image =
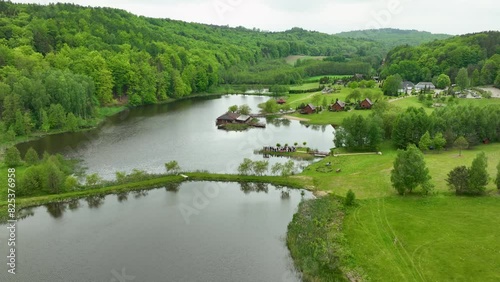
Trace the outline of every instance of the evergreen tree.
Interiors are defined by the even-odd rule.
[[[436,150],[439,152],[443,149],[446,144],[446,140],[441,132],[438,132],[435,136],[433,140],[433,144]]]
[[[469,147],[469,143],[465,137],[461,136],[460,137],[456,139],[454,143],[454,147],[458,148],[459,150],[459,156],[461,156],[462,150],[467,149]]]
[[[47,112],[44,110],[42,110],[41,113],[41,127],[40,129],[45,132],[47,132],[49,131],[51,127],[50,125],[50,121],[48,117]]]
[[[487,172],[487,158],[484,152],[480,152],[473,161],[470,169],[469,176],[469,183],[468,183],[470,194],[482,194],[486,190],[486,186],[489,181],[489,176]]]
[[[419,142],[419,149],[424,153],[428,151],[430,146],[431,146],[432,142],[430,135],[430,134],[427,130],[426,132],[421,138]]]
[[[31,147],[27,150],[27,151],[25,155],[24,160],[28,166],[36,165],[40,160],[39,161],[39,156],[37,152]]]
[[[20,153],[16,146],[14,146],[7,149],[6,148],[4,159],[5,164],[9,167],[13,167],[20,166],[22,163],[22,161]]]

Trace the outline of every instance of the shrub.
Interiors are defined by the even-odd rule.
[[[355,193],[350,189],[347,193],[344,201],[344,205],[347,206],[353,206],[355,203]]]

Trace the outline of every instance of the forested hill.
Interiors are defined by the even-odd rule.
[[[452,37],[452,35],[442,34],[434,34],[429,32],[413,30],[404,30],[388,28],[378,29],[361,30],[346,32],[342,32],[335,35],[345,38],[366,39],[381,43],[385,48],[388,51],[393,48],[400,45],[407,45],[414,46],[429,42],[436,40],[446,39]]]
[[[500,31],[491,31],[479,33],[464,35],[442,40],[433,41],[419,46],[403,46],[397,47],[389,52],[386,59],[386,63],[382,72],[383,76],[399,74],[404,79],[415,82],[424,81],[430,81],[441,74],[446,74],[454,81],[460,69],[465,68],[469,77],[470,83],[473,86],[495,83],[500,88]]]
[[[48,5],[22,4],[0,1],[0,112],[2,133],[8,130],[10,136],[27,134],[34,130],[74,130],[84,125],[95,116],[97,107],[118,103],[127,103],[133,106],[156,103],[171,98],[177,98],[205,91],[222,83],[253,83],[266,84],[299,82],[308,73],[317,75],[340,65],[348,73],[367,73],[382,60],[383,52],[379,43],[369,41],[343,38],[297,28],[284,32],[265,32],[243,28],[232,28],[191,23],[172,20],[140,17],[119,9],[85,7],[69,4],[54,4]],[[343,58],[343,62],[314,62],[295,69],[279,58],[294,55],[335,55]],[[326,64],[330,69],[324,67],[320,64]]]

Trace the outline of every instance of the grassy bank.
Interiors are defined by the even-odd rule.
[[[373,281],[496,281],[500,279],[495,263],[500,260],[500,246],[495,236],[500,232],[500,221],[497,215],[499,210],[500,196],[492,181],[487,185],[487,195],[479,197],[457,197],[448,187],[445,180],[449,171],[460,165],[470,166],[472,161],[479,152],[485,152],[488,159],[488,172],[492,178],[496,175],[496,166],[500,160],[500,144],[483,145],[462,152],[461,157],[456,150],[439,153],[429,153],[425,155],[425,160],[430,171],[435,190],[431,196],[423,196],[418,193],[403,197],[397,195],[390,182],[390,174],[395,156],[395,151],[386,143],[382,149],[383,155],[369,155],[330,157],[308,167],[301,175],[311,177],[316,189],[337,195],[344,195],[351,188],[357,195],[359,206],[345,215],[343,229],[333,226],[329,227],[332,233],[341,230],[347,243],[341,246],[353,254],[352,259],[347,261],[351,266],[363,269],[363,274]],[[314,254],[303,252],[299,252],[293,259],[298,263],[302,263]],[[329,281],[330,272],[324,272],[316,281]],[[304,224],[304,230],[313,234],[317,226]],[[337,205],[336,201],[326,197],[331,205]],[[326,204],[318,202],[311,202],[318,207]],[[326,162],[332,162],[331,168],[326,166]],[[338,168],[343,170],[339,173],[334,172]]]
[[[292,222],[288,225],[287,244],[296,267],[302,272],[303,277],[303,281],[349,281],[349,279],[359,279],[363,277],[362,270],[356,268],[345,237],[343,229],[345,212],[346,212],[340,199],[332,195],[320,198],[301,202],[298,211],[294,216]]]
[[[185,173],[189,178],[185,178],[179,175],[167,175],[155,177],[150,179],[123,184],[97,188],[87,188],[83,190],[58,194],[54,194],[31,197],[24,198],[16,197],[16,208],[19,209],[48,203],[88,197],[94,195],[102,195],[115,194],[121,192],[157,188],[172,183],[180,183],[184,181],[206,181],[229,182],[240,182],[269,183],[279,186],[285,186],[293,188],[311,188],[308,178],[298,177],[259,176],[249,175],[248,176],[224,174],[198,173]],[[2,195],[0,203],[0,221],[5,221],[7,214],[7,189],[2,189]],[[6,183],[7,168],[3,165],[2,170],[2,175],[0,178],[0,183]],[[19,179],[25,168],[21,167],[16,170],[16,177]]]

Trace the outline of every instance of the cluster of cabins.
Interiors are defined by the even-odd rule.
[[[346,110],[347,103],[343,102],[344,101],[337,100],[337,101],[329,106],[329,110],[337,112]],[[311,104],[307,104],[301,111],[302,114],[311,114],[316,112],[316,107]],[[365,109],[371,109],[374,103],[368,98],[365,98],[364,100],[360,102],[360,108]]]

